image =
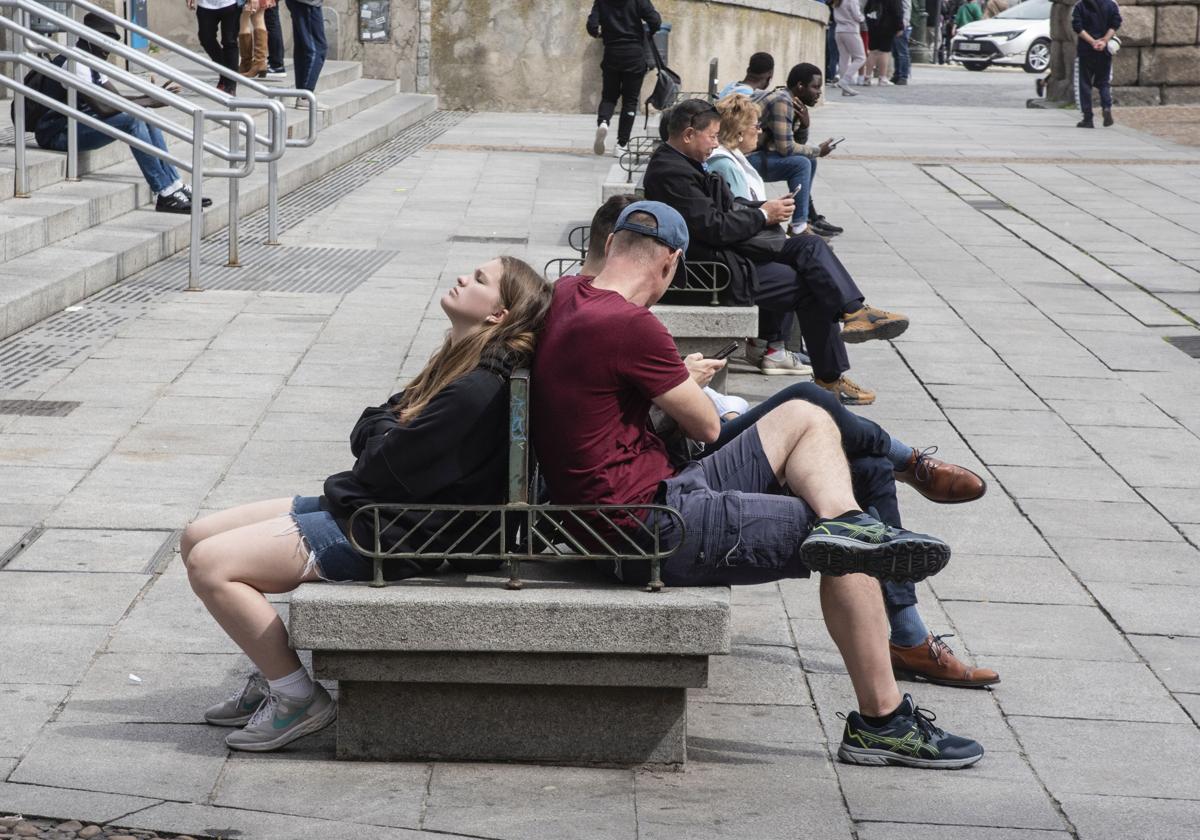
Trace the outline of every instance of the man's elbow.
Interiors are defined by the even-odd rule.
[[[705,444],[711,444],[716,442],[720,435],[721,429],[721,424],[719,418],[714,414],[710,420],[706,421],[702,429],[698,430],[693,436],[694,439]]]

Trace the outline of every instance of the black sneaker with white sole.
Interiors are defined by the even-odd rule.
[[[155,211],[160,212],[182,214],[190,214],[192,210],[192,203],[188,196],[180,189],[168,195],[159,194],[156,200]]]
[[[905,694],[900,706],[890,720],[879,726],[870,726],[856,710],[845,715],[845,725],[838,753],[839,759],[847,763],[872,766],[894,765],[928,769],[959,769],[975,764],[984,756],[984,748],[976,741],[947,733],[935,725],[936,715],[916,706],[910,694]]]
[[[937,573],[950,561],[951,549],[945,542],[935,537],[892,527],[863,512],[851,511],[834,518],[819,520],[801,546],[801,560],[811,571],[827,575],[862,573],[881,579],[905,582],[915,582]]]

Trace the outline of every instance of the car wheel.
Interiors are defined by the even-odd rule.
[[[1050,62],[1051,42],[1047,39],[1038,39],[1031,44],[1027,52],[1024,64],[1024,71],[1039,74],[1045,72],[1049,66]]]
[[[974,71],[983,71],[989,66],[989,62],[969,61],[962,61],[963,65],[967,70]]]

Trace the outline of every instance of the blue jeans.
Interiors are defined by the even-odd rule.
[[[178,172],[168,163],[150,154],[135,148],[130,148],[133,156],[152,191],[157,194],[162,192],[179,178]],[[101,119],[107,124],[166,152],[167,147],[164,137],[158,128],[147,124],[127,113],[122,112]],[[77,124],[78,149],[82,152],[95,150],[114,142],[115,137],[82,124]],[[37,141],[42,148],[58,151],[66,151],[68,146],[67,124],[64,118],[60,127],[50,133],[37,132]]]
[[[838,69],[840,58],[839,51],[836,42],[835,31],[835,27],[832,23],[826,26],[826,50],[825,73],[825,80],[833,79],[838,76]]]
[[[758,150],[747,155],[748,160],[765,182],[784,180],[793,192],[800,186],[800,192],[795,197],[795,208],[792,219],[792,224],[803,225],[807,222],[813,171],[813,161],[804,155],[782,156],[773,151]]]
[[[909,79],[911,71],[911,64],[909,44],[909,40],[911,33],[911,27],[905,27],[903,35],[894,39],[892,51],[894,62],[894,78]]]
[[[298,0],[285,0],[292,20],[296,88],[304,90],[314,91],[325,60],[327,50],[322,7],[309,5]]]

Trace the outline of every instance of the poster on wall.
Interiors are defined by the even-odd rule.
[[[359,33],[359,42],[384,42],[388,40],[390,17],[390,0],[360,0]]]

